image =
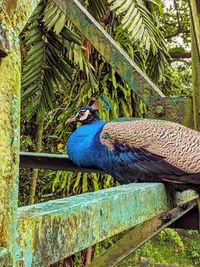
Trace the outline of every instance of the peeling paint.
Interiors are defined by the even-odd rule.
[[[18,154],[19,150],[19,139],[20,117],[20,90],[21,68],[21,59],[18,35],[23,28],[29,17],[39,1],[16,0],[3,0],[1,3],[0,16],[1,28],[6,29],[10,46],[10,50],[8,55],[0,60],[0,138],[0,179],[1,183],[0,192],[0,246],[6,248],[9,256],[1,256],[5,258],[0,260],[0,264],[2,267],[3,261],[8,263],[4,266],[10,266],[11,260],[15,258],[16,231],[17,225],[17,209],[18,187],[18,178],[19,158]],[[11,267],[15,267],[15,262],[13,262]]]
[[[140,224],[153,217],[171,209],[167,196],[164,185],[155,183],[145,183],[143,184],[132,184],[120,186],[96,192],[83,194],[24,207],[18,208],[18,230],[19,236],[18,243],[20,247],[20,253],[18,256],[18,260],[29,257],[26,267],[37,267],[35,266],[45,267],[79,251],[129,228]],[[193,200],[196,196],[188,193],[187,201],[190,195]]]

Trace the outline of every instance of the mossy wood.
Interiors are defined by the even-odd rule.
[[[26,263],[26,267],[36,266],[45,267],[87,247],[134,226],[138,225],[155,216],[160,215],[166,220],[168,214],[172,207],[168,198],[163,184],[151,183],[138,184],[136,183],[98,191],[93,193],[88,193],[80,195],[51,201],[30,206],[24,207],[18,209],[18,235],[19,233],[17,260],[18,263]],[[196,198],[196,195],[190,194],[178,196],[177,203],[183,203]],[[163,224],[159,222],[156,228],[160,228]],[[182,215],[182,208],[176,214]],[[155,228],[153,225],[149,227],[153,232]],[[141,241],[143,242],[148,238],[146,237]]]
[[[107,266],[111,267],[115,266],[120,262],[127,257],[140,246],[143,244],[162,230],[167,227],[172,223],[192,209],[197,205],[197,201],[192,201],[183,206],[178,206],[167,213],[163,213],[162,215],[155,216],[136,227],[108,249],[104,254],[97,258],[90,264],[87,265],[87,267],[103,267]]]
[[[191,12],[192,13],[191,20],[191,32],[192,50],[191,48],[192,54],[192,70],[193,76],[192,74],[193,92],[193,101],[194,119],[194,123],[195,121],[194,127],[196,130],[200,130],[200,118],[199,120],[200,114],[200,74],[199,76],[200,70],[200,1],[194,0],[190,0]]]
[[[0,21],[1,35],[4,31],[0,44],[0,53],[3,57],[0,60],[0,180],[1,184],[0,191],[0,248],[0,257],[1,261],[0,266],[15,266],[13,261],[16,252],[15,248],[16,240],[16,226],[17,222],[16,219],[18,190],[18,178],[19,158],[18,153],[19,149],[20,109],[20,89],[21,67],[21,59],[19,45],[19,34],[23,28],[28,19],[39,2],[36,0],[4,0],[0,2]]]
[[[0,177],[1,181],[0,196],[0,230],[1,234],[0,243],[0,266],[14,266],[45,266],[84,248],[131,227],[142,223],[155,216],[169,211],[172,207],[168,200],[164,186],[160,184],[139,184],[123,186],[94,193],[49,202],[17,209],[19,154],[19,135],[20,85],[20,65],[21,61],[18,36],[37,4],[40,0],[2,0],[0,8],[0,22],[5,34],[1,31],[0,57],[0,113],[1,117],[0,124],[0,144]],[[172,120],[176,120],[179,115],[184,124],[191,126],[192,118],[191,98],[187,98],[188,102],[165,98],[163,94],[135,64],[127,55],[89,14],[77,0],[60,0],[55,2],[96,48],[140,97],[151,107],[150,114],[164,118],[173,114]],[[185,103],[189,106],[186,119],[184,119]],[[160,105],[164,107],[164,112],[158,107],[158,100]],[[181,114],[178,105],[183,106]],[[183,203],[189,200],[185,195]]]

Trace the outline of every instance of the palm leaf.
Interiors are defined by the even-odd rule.
[[[111,10],[115,11],[116,15],[120,16],[122,25],[124,30],[128,31],[130,39],[135,42],[139,42],[140,46],[144,47],[149,50],[151,45],[152,52],[157,54],[159,43],[159,38],[161,33],[154,23],[154,20],[152,15],[146,7],[144,2],[141,0],[108,0]]]
[[[52,108],[54,99],[55,91],[59,88],[65,89],[68,82],[71,82],[71,78],[75,68],[74,64],[69,60],[67,47],[63,46],[63,42],[67,40],[65,37],[67,32],[69,35],[70,30],[66,29],[65,25],[61,27],[61,22],[59,16],[54,14],[55,19],[50,24],[43,20],[45,18],[50,19],[53,12],[58,12],[57,14],[61,14],[51,6],[46,7],[43,1],[37,8],[26,28],[25,34],[22,37],[25,49],[22,77],[22,100],[26,103],[24,112],[29,121],[36,113],[38,122],[44,115],[44,111]],[[64,34],[59,35],[50,30],[53,26],[56,32],[62,28],[64,30]],[[75,37],[70,39],[76,40],[80,45],[80,40],[75,33]]]
[[[148,73],[153,79],[156,82],[161,79],[164,69],[164,68],[167,63],[167,58],[170,58],[166,47],[166,43],[164,39],[163,35],[157,24],[158,19],[155,14],[154,10],[149,10],[146,6],[147,2],[154,6],[160,13],[161,6],[158,1],[148,0],[149,1],[137,0],[108,0],[111,10],[114,11],[119,18],[121,22],[123,30],[127,32],[130,40],[134,43],[133,44],[145,49],[149,62],[147,62],[148,68],[149,68]]]
[[[106,14],[108,9],[107,6],[107,2],[104,0],[92,1],[94,0],[88,0],[88,4],[87,8],[88,10],[96,20],[101,21],[103,20]]]

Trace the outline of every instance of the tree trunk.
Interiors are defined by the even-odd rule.
[[[31,184],[29,197],[28,204],[31,205],[35,203],[35,197],[37,182],[39,170],[37,169],[33,169],[32,173]],[[42,151],[42,142],[44,127],[44,118],[42,121],[38,123],[37,128],[36,145],[36,152],[38,153]]]
[[[89,264],[92,260],[93,247],[91,246],[87,248],[86,251],[85,265]]]

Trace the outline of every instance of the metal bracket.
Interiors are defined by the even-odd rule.
[[[155,98],[151,100],[151,105],[148,106],[147,116],[151,118],[162,119],[163,119],[183,124],[184,125],[191,128],[194,128],[193,106],[192,97],[193,96],[175,96],[173,97],[168,97],[157,99],[159,98]]]

